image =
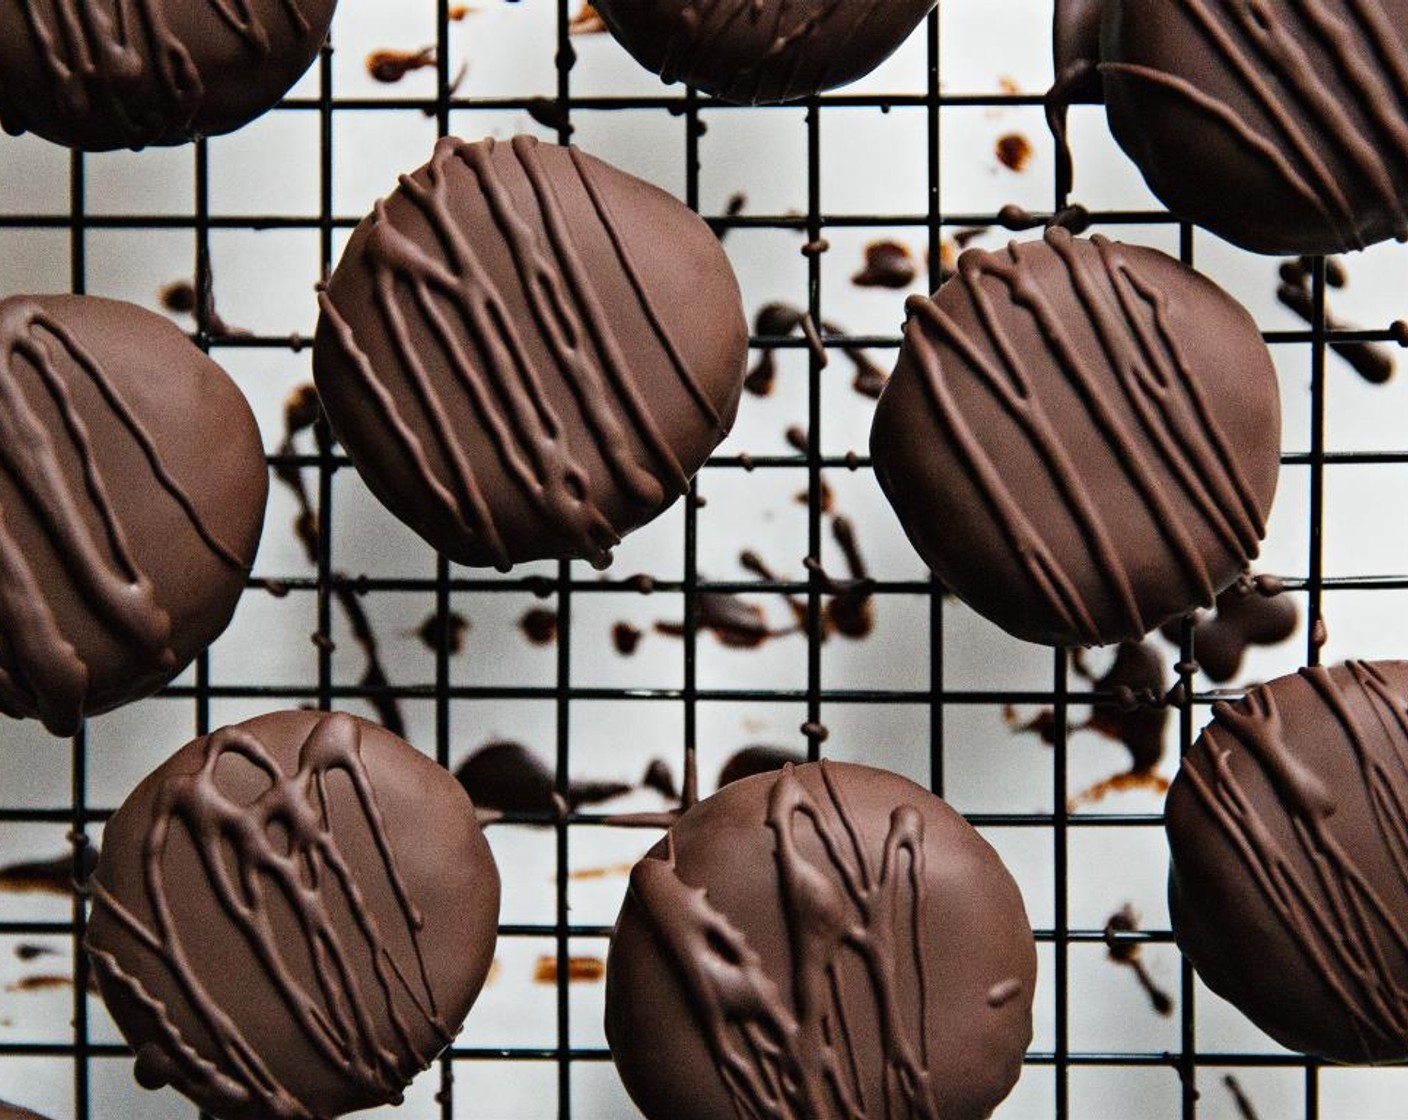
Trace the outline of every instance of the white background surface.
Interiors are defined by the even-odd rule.
[[[1039,812],[1124,767],[1122,748],[1083,731],[1072,736],[1068,791],[1053,791],[1049,748],[1009,732],[998,704],[946,711],[948,799],[966,813]],[[925,213],[928,116],[923,108],[824,108],[821,129],[822,208],[827,214]],[[1049,208],[1053,162],[1039,107],[943,109],[942,209],[992,215],[1006,202]],[[786,578],[804,577],[806,468],[704,471],[698,565],[705,578],[744,579],[737,553],[751,547]],[[718,215],[735,192],[747,192],[749,216],[806,211],[807,151],[803,109],[703,110],[701,210]],[[211,238],[219,313],[229,322],[265,335],[313,334],[319,235],[310,231],[217,231]],[[318,114],[285,109],[210,145],[210,208],[215,215],[318,214]],[[944,92],[1042,91],[1049,82],[1050,0],[947,0],[940,20]],[[571,641],[574,684],[615,688],[680,686],[683,644],[650,628],[683,615],[679,595],[577,595]],[[1408,573],[1408,466],[1330,466],[1326,469],[1326,577]],[[452,72],[467,64],[464,97],[553,96],[556,3],[484,0],[452,33]],[[1070,834],[1069,920],[1074,929],[1100,929],[1111,912],[1132,901],[1150,929],[1166,929],[1164,844],[1160,830],[1074,830]],[[210,660],[214,683],[317,686],[314,596],[250,592]],[[1070,1048],[1081,1052],[1177,1051],[1179,1018],[1157,1018],[1131,975],[1094,943],[1070,949]],[[431,151],[434,121],[415,109],[334,114],[334,213],[356,219]],[[634,780],[656,756],[678,765],[684,708],[679,703],[618,700],[572,703],[574,776]],[[335,23],[334,93],[340,98],[433,97],[433,70],[385,87],[367,78],[363,59],[375,48],[417,49],[436,39],[432,0],[347,0]],[[193,733],[191,701],[157,698],[93,722],[88,763],[90,805],[115,808],[137,780]],[[886,595],[869,641],[830,640],[822,654],[825,687],[925,689],[930,679],[927,602]],[[530,647],[517,622],[537,601],[525,593],[456,596],[473,629],[451,672],[457,684],[553,684],[557,651]],[[555,1046],[554,988],[532,983],[535,962],[552,941],[501,941],[499,968],[460,1040],[471,1046]],[[88,234],[88,291],[156,307],[158,289],[193,272],[194,233],[151,229]],[[88,157],[88,210],[95,214],[193,214],[194,151],[182,149]],[[336,476],[333,565],[355,575],[433,577],[434,555],[372,501],[351,471]],[[69,1041],[72,991],[12,992],[21,976],[71,969],[68,939],[0,936],[0,1043]],[[683,196],[685,120],[654,109],[573,113],[577,144]],[[944,607],[945,685],[959,689],[1050,689],[1051,654],[1009,639],[958,605]],[[926,781],[930,732],[927,706],[827,705],[827,756],[870,761]],[[905,293],[852,286],[867,241],[893,235],[923,257],[924,229],[831,229],[823,265],[823,313],[854,333],[897,335]],[[1377,388],[1331,357],[1327,385],[1329,450],[1403,449],[1408,372]],[[506,1120],[557,1115],[554,1063],[459,1063],[455,1115]],[[1071,1115],[1082,1120],[1161,1120],[1178,1114],[1180,1088],[1174,1068],[1072,1070]],[[70,752],[36,726],[0,725],[0,805],[59,809],[69,804]],[[708,792],[723,759],[748,742],[802,748],[803,705],[702,703],[699,710],[701,775]],[[743,229],[726,239],[750,316],[766,301],[807,302],[802,233]],[[1328,660],[1401,654],[1408,593],[1327,592]],[[0,215],[67,214],[69,154],[33,138],[0,138]],[[827,474],[877,579],[912,580],[925,576],[867,470]],[[489,832],[506,880],[504,922],[553,922],[553,838],[549,831],[500,827]],[[1100,109],[1073,111],[1078,200],[1094,209],[1157,206],[1108,136]],[[789,454],[784,430],[806,421],[807,354],[783,350],[775,395],[745,398],[737,428],[719,454]],[[700,687],[806,687],[806,645],[797,635],[755,651],[727,650],[706,633],[699,640]],[[452,760],[495,738],[519,738],[551,760],[556,726],[552,701],[455,701]],[[1402,246],[1380,246],[1348,262],[1351,283],[1331,304],[1338,317],[1377,328],[1408,314]],[[283,399],[309,376],[309,352],[222,349],[215,354],[250,396],[271,449],[280,441]],[[432,594],[378,594],[366,599],[394,684],[433,682],[434,658],[413,633],[434,607]],[[0,296],[69,288],[68,230],[0,230]],[[1249,256],[1198,233],[1196,263],[1245,302],[1266,330],[1302,326],[1274,302],[1277,262]],[[1359,1120],[1402,1116],[1408,1072],[1347,1070],[1321,1074],[1321,1117]],[[1287,467],[1260,569],[1297,577],[1307,573],[1309,471]],[[1053,925],[1052,840],[1046,829],[989,829],[988,836],[1013,867],[1037,928]],[[658,95],[665,91],[606,36],[576,38],[575,95]],[[93,1060],[94,1117],[190,1117],[194,1111],[175,1093],[143,1094],[126,1058]],[[71,1063],[65,1058],[0,1057],[0,1094],[60,1118],[73,1115]],[[824,453],[865,452],[872,402],[850,391],[851,367],[837,354],[823,377]],[[678,507],[621,546],[612,575],[683,576],[683,511]],[[1310,428],[1308,347],[1278,346],[1286,451],[1306,451]],[[1195,1013],[1200,1050],[1278,1052],[1239,1015],[1199,987]],[[276,484],[257,576],[312,576],[291,529],[294,505]],[[1298,1070],[1235,1070],[1264,1120],[1303,1115],[1303,1074]],[[575,1066],[573,1117],[594,1120],[635,1115],[607,1063]],[[573,867],[606,867],[635,859],[655,834],[582,828],[572,834]],[[846,93],[923,93],[928,43],[922,29],[891,61]],[[0,861],[52,857],[65,849],[64,824],[0,824]],[[573,882],[573,922],[613,922],[624,876]],[[1052,1070],[1031,1066],[999,1117],[1038,1120],[1053,1115]],[[456,110],[451,128],[466,138],[530,131],[551,138],[522,111]],[[602,1047],[601,984],[573,986],[573,1045]],[[1248,657],[1242,679],[1269,679],[1303,663],[1305,635]],[[66,900],[0,894],[0,921],[66,921]],[[1052,948],[1044,945],[1034,1050],[1053,1048]],[[1220,1068],[1201,1071],[1201,1117],[1236,1117]],[[993,143],[1007,132],[1023,132],[1036,151],[1024,174],[999,166]],[[1151,976],[1176,997],[1180,970],[1171,944],[1144,950]],[[334,680],[354,684],[363,662],[339,615]],[[434,705],[405,703],[411,741],[434,752]],[[393,1115],[429,1120],[438,1076],[433,1070]],[[1154,225],[1104,231],[1177,251],[1176,226]],[[647,632],[634,658],[611,649],[610,628],[625,619]],[[1098,812],[1157,812],[1154,794],[1114,794]],[[215,700],[216,725],[258,714],[263,701]],[[11,950],[20,941],[49,944],[57,953],[22,965]],[[119,1040],[97,1000],[90,1001],[95,1041]],[[779,597],[758,598],[779,627],[791,620]],[[827,533],[826,567],[844,573]],[[316,70],[294,94],[317,95]],[[586,943],[572,951],[604,956],[604,944]],[[645,793],[629,805],[659,807]]]

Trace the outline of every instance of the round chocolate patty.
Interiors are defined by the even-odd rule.
[[[1339,1062],[1398,1062],[1408,1059],[1408,662],[1351,663],[1333,668],[1310,668],[1253,689],[1243,701],[1215,706],[1213,719],[1185,759],[1169,794],[1165,815],[1173,862],[1169,888],[1170,910],[1178,945],[1210,988],[1231,1002],[1283,1046]]]
[[[11,133],[30,131],[57,143],[91,151],[177,144],[235,130],[272,108],[309,66],[326,40],[337,0],[108,0],[0,0],[0,124]]]
[[[1251,251],[1277,254],[1342,252],[1391,238],[1408,239],[1408,0],[1321,0],[1315,3],[1263,0],[1104,0],[1100,56],[1110,127],[1122,147],[1140,167],[1153,191],[1172,211]]]
[[[573,148],[549,147],[519,136],[510,142],[442,140],[429,164],[414,173],[357,228],[323,298],[314,359],[317,384],[333,427],[369,486],[388,508],[453,561],[505,569],[518,561],[581,556],[604,568],[622,534],[652,519],[676,499],[733,423],[745,372],[747,333],[737,282],[719,243],[702,219],[666,193]]]
[[[1052,229],[1042,241],[1014,244],[1000,252],[969,251],[960,258],[957,275],[933,297],[912,297],[899,363],[879,402],[870,441],[878,478],[917,550],[943,582],[973,608],[1019,638],[1057,646],[1095,645],[1137,639],[1170,618],[1213,602],[1257,554],[1279,471],[1279,394],[1270,355],[1248,313],[1217,286],[1163,253]]]
[[[402,1089],[454,1038],[487,976],[497,936],[498,873],[468,797],[450,774],[389,731],[349,715],[289,711],[263,716],[190,743],[141,783],[105,828],[86,945],[107,1006],[137,1055],[136,1077],[147,1088],[170,1084],[222,1120],[318,1120],[401,1100]]]
[[[637,61],[668,83],[683,81],[730,102],[752,104],[794,100],[856,81],[876,68],[899,47],[935,5],[936,0],[811,0],[800,5],[784,0],[600,0],[594,5],[613,35]]]
[[[175,676],[225,629],[244,588],[262,530],[268,483],[260,437],[250,407],[229,377],[165,318],[129,304],[91,297],[47,296],[0,300],[0,713],[38,718],[55,734],[73,734],[83,718],[153,693]]]
[[[902,777],[869,767],[827,761],[741,779],[687,811],[635,869],[612,942],[607,975],[606,1031],[614,1060],[629,1093],[649,1120],[708,1120],[736,1116],[802,1120],[865,1114],[970,1120],[987,1117],[1015,1084],[1032,1031],[1031,1012],[1036,970],[1033,938],[1018,889],[992,848],[946,803]]]

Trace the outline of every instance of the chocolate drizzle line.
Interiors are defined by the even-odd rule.
[[[1281,178],[1285,185],[1315,210],[1344,245],[1364,248],[1352,205],[1340,184],[1347,178],[1365,184],[1381,201],[1398,240],[1408,239],[1408,211],[1399,185],[1408,168],[1408,65],[1394,47],[1400,37],[1378,0],[1344,0],[1336,5],[1306,0],[1274,4],[1220,3],[1209,0],[1177,0],[1181,8],[1263,116],[1262,126],[1249,122],[1231,106],[1182,77],[1143,65],[1102,61],[1099,72],[1156,86],[1184,101],[1216,125],[1229,129]],[[1334,152],[1345,161],[1343,174],[1328,163],[1323,152]],[[1326,57],[1320,63],[1302,43],[1304,38]]]
[[[453,1038],[436,1004],[420,942],[424,921],[401,877],[361,749],[361,727],[349,716],[331,713],[314,727],[300,750],[297,772],[289,776],[261,740],[240,726],[221,729],[208,738],[202,767],[193,774],[168,774],[157,791],[152,823],[143,850],[144,879],[152,925],[147,925],[95,879],[93,901],[170,975],[217,1053],[203,1056],[184,1036],[169,1010],[109,951],[90,944],[89,953],[108,981],[151,1012],[162,1041],[138,1051],[138,1080],[147,1085],[170,1083],[197,1099],[237,1100],[245,1111],[278,1120],[316,1120],[317,1115],[278,1081],[239,1024],[216,1004],[194,968],[172,909],[163,861],[175,832],[185,832],[197,852],[212,892],[313,1051],[363,1097],[383,1104],[401,1103],[401,1087]],[[348,779],[413,948],[417,966],[410,976],[396,960],[358,882],[371,868],[350,866],[334,835],[328,786],[335,772]],[[292,909],[304,936],[306,959],[314,963],[315,985],[300,980],[275,937],[269,905],[275,897]],[[215,773],[225,755],[237,756],[259,770],[270,783],[250,804],[233,800],[220,788]],[[428,1054],[418,1044],[402,1010],[409,1001],[437,1041]],[[354,949],[335,914],[332,899],[342,896],[361,946]],[[352,959],[364,950],[372,966],[374,990],[360,981]]]
[[[1211,605],[1216,591],[1199,550],[1173,511],[1161,473],[1139,441],[1143,436],[1173,481],[1228,550],[1242,556],[1255,555],[1264,530],[1262,514],[1167,320],[1167,295],[1138,273],[1119,245],[1097,235],[1090,240],[1091,253],[1065,229],[1047,229],[1044,239],[1063,264],[1108,365],[1100,370],[1085,362],[1064,317],[1028,266],[1023,246],[1013,243],[1004,254],[971,251],[960,258],[957,281],[964,285],[996,360],[930,297],[910,297],[905,334],[939,426],[958,448],[994,519],[1062,622],[1091,646],[1104,642],[1089,604],[1058,556],[1021,509],[1002,472],[960,412],[946,380],[936,341],[941,340],[953,348],[1027,437],[1073,517],[1100,574],[1131,633],[1148,630],[1128,572],[1101,515],[1101,503],[1079,476],[1069,450],[1032,387],[1027,361],[1012,342],[982,279],[990,276],[1008,287],[1012,300],[1034,318],[1052,356],[1078,394],[1096,430],[1105,439],[1203,604]]]
[[[1338,840],[1329,826],[1337,807],[1335,797],[1312,768],[1294,754],[1272,689],[1250,691],[1242,705],[1217,704],[1208,739],[1208,763],[1184,768],[1192,788],[1239,854],[1268,904],[1347,1015],[1368,1054],[1371,1039],[1399,1045],[1408,1032],[1408,982],[1385,962],[1389,955],[1408,956],[1408,930],[1399,916],[1402,906],[1391,904],[1370,880],[1351,849]],[[1334,673],[1318,666],[1299,671],[1342,732],[1358,764],[1378,832],[1401,879],[1408,883],[1408,805],[1401,790],[1408,767],[1408,699],[1396,692],[1380,669],[1369,662],[1350,662]],[[1293,827],[1296,846],[1288,849],[1262,817],[1231,765],[1232,748],[1227,735],[1249,754],[1272,785]],[[1351,689],[1367,703],[1373,717],[1361,720],[1350,706]]]
[[[114,118],[126,139],[139,143],[152,137],[152,110],[141,108],[136,96],[152,69],[181,132],[189,134],[205,98],[204,82],[188,46],[171,30],[166,13],[167,0],[112,0],[108,4],[78,0],[29,0],[18,6],[26,21],[37,53],[54,86],[59,107],[73,120],[92,114],[95,101]],[[206,4],[259,60],[271,50],[270,32],[249,0],[204,0]],[[298,33],[305,35],[311,29],[296,0],[279,0],[279,4]],[[23,119],[3,122],[8,131],[24,131]]]
[[[824,761],[819,764],[826,798],[813,797],[787,764],[768,796],[767,826],[774,834],[780,896],[791,948],[790,1005],[744,933],[710,903],[706,891],[686,885],[676,871],[672,834],[667,834],[668,857],[641,860],[632,873],[630,889],[690,995],[721,1078],[741,1119],[796,1120],[817,1117],[940,1120],[927,1052],[928,979],[922,936],[927,894],[923,818],[912,805],[894,809],[879,868],[863,847],[860,831]],[[866,1100],[849,1032],[863,1020],[876,1022],[885,1070],[883,1100]],[[872,986],[874,1008],[846,1006],[847,979],[856,967]],[[799,818],[805,818],[825,849],[827,864],[812,863],[800,846]],[[899,993],[916,990],[920,1030],[901,1021]]]
[[[533,138],[519,136],[506,145],[530,185],[545,232],[536,234],[531,217],[519,211],[494,155],[499,147],[490,139],[473,145],[451,138],[440,141],[423,177],[402,176],[401,193],[432,227],[446,258],[436,259],[390,221],[384,201],[377,204],[365,255],[376,285],[376,301],[401,366],[451,477],[442,480],[431,461],[432,455],[357,343],[354,330],[325,292],[321,307],[351,367],[383,410],[391,436],[423,482],[427,496],[465,536],[480,542],[501,570],[512,564],[484,493],[452,428],[442,394],[412,340],[406,305],[420,312],[448,363],[453,385],[467,397],[483,429],[495,446],[508,479],[579,554],[604,568],[619,537],[599,504],[586,469],[565,441],[566,429],[549,400],[541,373],[532,367],[525,330],[534,328],[561,369],[611,474],[633,503],[652,511],[688,489],[688,479],[650,412],[612,327],[612,319],[571,236],[571,224]],[[632,261],[591,161],[571,148],[571,162],[661,350],[700,411],[717,430],[720,414],[688,368]],[[449,183],[454,161],[470,171],[483,194],[494,225],[505,240],[532,323],[519,325],[454,212]],[[645,444],[647,462],[637,461],[631,432]]]
[[[22,496],[31,518],[42,528],[75,588],[103,625],[122,637],[157,672],[175,668],[170,615],[161,607],[150,579],[139,568],[112,501],[88,426],[80,414],[51,347],[56,346],[102,396],[112,416],[139,447],[157,485],[177,504],[201,541],[223,562],[245,573],[250,566],[205,525],[191,499],[165,466],[152,437],[124,401],[98,362],[56,318],[28,300],[0,305],[0,467]],[[37,717],[56,735],[74,735],[83,717],[89,684],[89,668],[59,625],[32,562],[6,524],[6,512],[0,507],[0,712],[17,717]],[[20,362],[34,374],[60,414],[62,435],[70,443],[82,474],[82,494],[71,485],[56,438],[29,402],[17,376]],[[85,498],[101,525],[95,530],[90,524]]]
[[[727,101],[758,102],[766,88],[776,88],[769,100],[786,101],[831,84],[825,79],[828,63],[824,53],[807,49],[826,24],[844,13],[852,15],[852,34],[836,33],[841,42],[851,38],[874,16],[884,0],[817,0],[803,5],[778,0],[765,6],[772,9],[772,27],[762,41],[767,43],[766,51],[750,62],[738,58],[731,68],[737,73],[721,94]],[[676,31],[666,46],[658,74],[667,85],[686,75],[701,72],[701,59],[718,45],[733,25],[741,20],[756,23],[767,17],[761,0],[685,0],[684,12],[672,23]],[[814,80],[805,77],[804,66],[820,61],[820,72]],[[784,75],[775,87],[771,80],[773,72]],[[783,27],[790,16],[793,25]]]

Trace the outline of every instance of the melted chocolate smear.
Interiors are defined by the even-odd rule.
[[[808,345],[822,369],[827,366],[829,358],[823,342],[824,337],[845,337],[845,331],[833,322],[823,320],[819,333],[805,310],[783,301],[766,304],[755,316],[754,333],[760,337],[788,338],[800,330],[806,337]],[[863,395],[876,398],[889,378],[862,348],[842,345],[842,352],[855,369],[854,389]],[[768,396],[774,391],[777,372],[776,354],[772,349],[763,349],[745,379],[745,389],[757,396]]]
[[[877,287],[891,289],[904,289],[914,282],[917,274],[916,265],[908,247],[903,243],[892,240],[870,242],[865,248],[865,261],[863,269],[852,276],[852,283],[859,287]]]
[[[1033,148],[1029,139],[1021,133],[1008,133],[998,138],[995,144],[995,156],[1003,166],[1016,173],[1023,173],[1028,167],[1033,154]]]
[[[451,656],[464,652],[466,637],[472,627],[467,617],[457,612],[453,611],[443,616],[438,612],[430,614],[416,631],[416,635],[425,646],[433,652],[439,652],[443,640]]]
[[[765,745],[750,745],[736,752],[727,759],[719,774],[717,785],[719,789],[747,777],[779,771],[787,764],[802,765],[806,760],[802,754],[785,747]]]
[[[57,974],[40,974],[22,978],[7,985],[5,989],[7,993],[17,994],[32,993],[73,987],[74,983],[72,976]]]
[[[0,892],[16,894],[36,893],[72,896],[76,893],[74,878],[74,861],[72,853],[66,853],[51,860],[14,863],[0,868]],[[82,849],[83,882],[78,885],[80,890],[86,890],[87,881],[97,863],[98,851],[89,844]]]
[[[778,631],[771,627],[762,608],[735,595],[715,592],[700,592],[697,601],[697,622],[699,630],[711,631],[719,642],[728,648],[747,649],[759,648],[770,639],[794,630]],[[656,633],[681,639],[685,633],[684,623],[660,621],[655,624]]]
[[[644,632],[628,622],[618,622],[612,628],[612,641],[617,652],[622,656],[633,656],[638,648]]]
[[[582,806],[604,802],[631,791],[633,787],[627,783],[594,781],[570,782],[564,798],[559,799],[554,775],[538,756],[519,743],[507,741],[497,741],[486,744],[473,753],[456,771],[457,778],[477,808],[509,813],[527,813],[557,816],[565,803],[566,811],[573,811]]]
[[[367,699],[382,726],[404,738],[405,724],[398,700],[384,692],[391,685],[380,657],[379,642],[358,596],[364,592],[362,585],[342,572],[334,571],[330,583],[331,593],[343,612],[365,659],[365,667],[359,684],[370,692]],[[325,425],[320,425],[321,408],[316,388],[308,384],[296,388],[285,401],[285,433],[276,453],[280,458],[297,455],[297,436],[311,429],[320,453],[330,453],[331,438]],[[274,475],[294,496],[298,509],[294,522],[294,530],[310,564],[318,566],[321,549],[321,527],[318,514],[300,468],[285,463],[274,467]]]
[[[599,958],[590,956],[573,956],[568,959],[567,983],[599,983],[604,979],[606,968],[605,962]],[[555,956],[542,955],[538,959],[534,975],[535,984],[555,985],[558,981],[558,962]]]
[[[578,12],[569,21],[568,29],[570,35],[587,35],[607,32],[606,24],[591,3],[584,2]]]
[[[413,52],[389,49],[378,50],[367,55],[366,70],[375,81],[385,84],[395,84],[404,79],[409,73],[423,69],[434,68],[438,62],[435,46],[428,46]]]
[[[1017,204],[1009,204],[1001,208],[997,216],[999,225],[1010,231],[1019,232],[1042,227],[1067,229],[1073,236],[1079,236],[1090,228],[1092,220],[1088,210],[1079,204],[1067,206],[1048,218],[1038,217]]]
[[[1293,599],[1281,593],[1281,582],[1273,577],[1244,576],[1217,596],[1212,614],[1199,611],[1194,614],[1194,646],[1200,667],[1214,683],[1227,683],[1237,675],[1247,650],[1253,645],[1274,646],[1290,639],[1299,624],[1299,613]],[[1177,645],[1181,640],[1182,622],[1176,620],[1165,625],[1160,632],[1169,641]]]
[[[1259,1116],[1236,1076],[1232,1074],[1226,1074],[1223,1078],[1223,1084],[1232,1096],[1241,1120],[1259,1120]]]
[[[520,621],[520,627],[530,643],[536,646],[544,646],[556,643],[558,636],[558,616],[555,610],[544,608],[533,608],[524,614]]]
[[[1282,262],[1279,269],[1280,283],[1277,290],[1278,301],[1310,326],[1314,325],[1315,309],[1311,283],[1314,264],[1312,258],[1300,257]],[[1370,342],[1332,342],[1330,349],[1344,360],[1365,380],[1372,384],[1384,384],[1392,378],[1396,368],[1396,356],[1386,347]],[[1326,283],[1330,288],[1341,289],[1348,284],[1348,276],[1339,258],[1326,258]],[[1326,331],[1352,330],[1356,329],[1336,320],[1327,307],[1324,322]]]
[[[1130,968],[1147,994],[1156,1013],[1163,1017],[1171,1017],[1174,1010],[1174,1002],[1171,996],[1162,990],[1149,975],[1142,959],[1142,946],[1139,942],[1117,940],[1117,934],[1137,932],[1140,928],[1140,917],[1129,903],[1108,918],[1104,931],[1109,958],[1116,963]]]

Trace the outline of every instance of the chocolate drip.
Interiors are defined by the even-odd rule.
[[[535,139],[518,136],[507,146],[530,189],[539,215],[524,214],[518,194],[505,181],[495,142],[441,141],[424,177],[402,176],[401,191],[429,225],[445,257],[439,259],[389,220],[384,203],[378,203],[365,257],[374,277],[377,307],[434,444],[427,447],[357,342],[354,329],[326,294],[320,299],[324,316],[350,368],[383,413],[390,436],[422,484],[426,502],[504,570],[512,559],[461,441],[457,440],[431,366],[442,360],[495,448],[509,481],[576,553],[605,568],[619,536],[604,510],[585,466],[569,443],[570,430],[552,405],[541,373],[533,368],[527,331],[534,329],[560,370],[613,479],[633,504],[650,512],[687,491],[689,481],[640,388],[587,264],[576,246],[552,178],[544,169]],[[572,164],[661,352],[708,423],[722,435],[721,416],[681,356],[635,265],[590,163],[573,149]],[[447,181],[455,161],[472,172],[509,254],[532,322],[519,322],[452,209]],[[419,314],[436,354],[417,347],[410,308]],[[433,466],[432,455],[444,459],[448,480]],[[536,234],[531,219],[540,215],[545,234]]]
[[[1078,395],[1097,433],[1104,438],[1199,601],[1210,606],[1216,593],[1205,559],[1175,511],[1166,486],[1171,480],[1226,549],[1234,555],[1254,555],[1265,529],[1257,501],[1212,413],[1169,320],[1167,295],[1138,273],[1118,245],[1096,235],[1093,253],[1059,226],[1046,231],[1045,242],[1062,261],[1107,368],[1092,366],[1052,293],[1044,291],[1021,246],[1013,243],[1005,254],[968,253],[959,260],[959,278],[982,326],[984,338],[973,337],[931,297],[911,297],[905,343],[916,356],[928,400],[942,432],[959,448],[967,468],[1008,543],[1063,625],[1092,646],[1106,640],[1077,580],[1023,509],[1003,471],[965,418],[945,378],[937,347],[940,340],[953,348],[1028,439],[1074,520],[1129,634],[1144,634],[1157,619],[1145,619],[1125,559],[1116,547],[1099,500],[1080,477],[1072,454],[1032,386],[1027,357],[1014,345],[983,281],[991,277],[1009,288],[1013,301],[1033,317],[1052,357]]]
[[[126,141],[138,145],[173,126],[182,133],[191,133],[206,98],[205,84],[191,48],[173,31],[167,12],[167,0],[31,0],[20,5],[38,56],[56,92],[55,103],[66,116],[77,121],[97,109],[112,116]],[[271,51],[270,32],[249,0],[206,0],[206,4],[245,45],[257,62]],[[296,0],[280,0],[280,5],[298,34],[306,36],[311,29]],[[154,105],[143,91],[153,78],[165,105]],[[8,131],[21,132],[27,127],[23,117],[3,122]]]
[[[228,566],[247,573],[249,565],[206,527],[190,497],[165,466],[152,436],[132,412],[96,360],[59,321],[32,302],[17,300],[0,304],[0,468],[22,496],[35,523],[41,526],[73,584],[96,617],[156,670],[167,672],[176,666],[170,618],[159,602],[150,579],[139,569],[113,503],[87,423],[79,412],[60,365],[68,363],[99,392],[114,418],[139,447],[157,484],[180,508],[202,542]],[[25,550],[6,525],[5,511],[0,507],[0,713],[39,718],[54,735],[73,735],[84,717],[90,670],[62,628]],[[82,473],[82,494],[64,467],[65,453],[30,401],[19,381],[19,364],[32,372],[59,413],[61,428]]]
[[[1341,669],[1308,668],[1299,670],[1356,761],[1376,831],[1396,872],[1397,898],[1387,897],[1383,878],[1373,879],[1364,862],[1370,855],[1339,840],[1333,826],[1339,806],[1335,795],[1294,752],[1271,688],[1252,691],[1242,706],[1218,705],[1205,763],[1184,768],[1187,780],[1246,866],[1250,878],[1348,1018],[1366,1058],[1382,1051],[1399,1052],[1408,1033],[1408,987],[1400,966],[1388,962],[1408,959],[1408,927],[1404,921],[1403,883],[1408,882],[1408,805],[1403,792],[1408,771],[1408,702],[1378,665],[1353,661]],[[1293,843],[1271,824],[1238,775],[1224,733],[1245,749],[1269,780],[1291,822]]]
[[[1228,131],[1323,223],[1323,228],[1341,248],[1363,248],[1374,235],[1359,213],[1366,210],[1386,226],[1380,235],[1408,239],[1408,200],[1400,186],[1408,167],[1408,69],[1400,45],[1400,35],[1379,0],[1341,0],[1334,4],[1301,0],[1264,5],[1224,0],[1172,0],[1199,42],[1221,65],[1222,76],[1245,105],[1241,108],[1192,78],[1118,58],[1099,63],[1106,80],[1153,87],[1208,121],[1214,129]]]
[[[673,856],[641,860],[631,876],[631,890],[694,1002],[718,1071],[740,1117],[792,1120],[815,1117],[940,1119],[929,1068],[927,1035],[902,1021],[902,993],[916,993],[919,1021],[926,1024],[929,987],[920,935],[927,902],[923,817],[914,806],[895,807],[878,869],[863,848],[858,824],[850,814],[824,761],[825,800],[812,797],[787,764],[771,789],[767,810],[792,961],[790,1002],[767,973],[745,934],[710,904],[705,891],[690,888],[676,874]],[[885,1069],[883,1100],[865,1100],[850,1030],[860,1022],[876,1022]],[[843,994],[855,990],[846,982],[857,966],[871,986],[874,1008],[849,1007]],[[821,841],[828,862],[812,863],[799,844],[802,817]]]
[[[259,963],[277,997],[317,1056],[370,1102],[400,1103],[402,1086],[453,1037],[437,1006],[420,941],[423,920],[401,876],[361,751],[361,727],[352,717],[332,713],[317,722],[300,749],[296,774],[286,774],[267,745],[245,728],[226,728],[209,736],[198,772],[167,775],[158,792],[142,859],[150,926],[95,880],[93,901],[170,975],[217,1053],[206,1057],[182,1033],[171,1012],[109,951],[90,945],[89,952],[106,983],[148,1010],[160,1042],[143,1045],[137,1055],[137,1079],[150,1087],[169,1082],[195,1098],[241,1101],[241,1114],[279,1120],[316,1120],[317,1115],[270,1071],[258,1049],[204,987],[174,915],[164,864],[169,844],[182,834],[194,845],[212,893]],[[397,964],[361,884],[372,872],[371,865],[351,866],[333,832],[349,829],[346,811],[333,821],[328,787],[337,774],[349,785],[415,955],[413,973]],[[220,788],[216,770],[228,755],[255,767],[269,784],[250,804],[236,801]],[[303,983],[275,933],[272,904],[289,907],[305,940],[301,952],[314,968],[316,984]],[[437,1046],[428,1053],[417,1044],[407,1005],[430,1027]],[[369,960],[374,989],[359,980],[358,958]]]

